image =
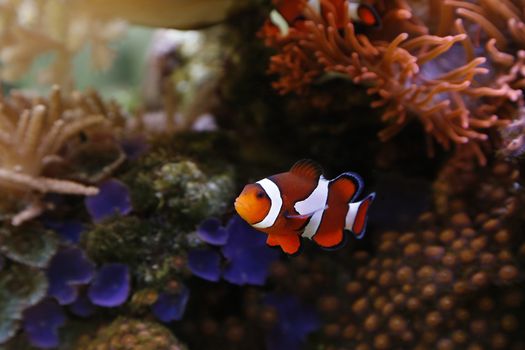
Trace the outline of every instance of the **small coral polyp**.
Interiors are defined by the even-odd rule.
[[[466,31],[461,19],[447,21],[444,4],[438,4],[443,15],[441,21],[450,24],[444,34],[436,35],[429,34],[432,30],[418,21],[407,2],[403,1],[390,4],[380,1],[375,1],[383,21],[383,30],[366,29],[357,32],[347,13],[335,10],[335,0],[321,0],[321,13],[306,5],[302,14],[306,19],[292,22],[287,34],[279,33],[268,21],[261,31],[267,45],[276,48],[277,52],[271,59],[268,72],[277,76],[274,88],[283,94],[291,93],[308,94],[310,87],[326,74],[337,74],[367,88],[367,93],[374,96],[375,100],[370,104],[374,108],[382,108],[381,120],[388,125],[378,134],[382,141],[388,140],[400,132],[407,123],[414,119],[419,120],[428,135],[446,149],[450,149],[454,145],[469,149],[483,163],[487,162],[479,146],[488,138],[488,129],[506,124],[508,116],[498,110],[503,103],[513,103],[521,99],[521,91],[509,85],[509,79],[488,79],[482,80],[481,76],[489,73],[487,57],[474,57],[474,39]]]
[[[86,95],[78,94],[72,97],[63,97],[59,87],[54,86],[49,98],[32,98],[21,93],[14,92],[0,100],[0,188],[7,196],[9,203],[3,203],[2,207],[23,209],[12,216],[11,223],[17,225],[37,216],[44,210],[46,205],[41,200],[45,193],[57,193],[90,196],[98,193],[98,188],[66,179],[66,175],[57,173],[57,167],[65,162],[63,154],[64,148],[83,135],[85,136],[94,130],[107,130],[111,128],[110,109],[104,105],[96,94]],[[53,174],[46,177],[46,173]]]

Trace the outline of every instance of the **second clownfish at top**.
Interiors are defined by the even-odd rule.
[[[322,0],[273,0],[277,7],[270,14],[270,21],[280,30],[282,35],[288,34],[288,27],[304,20],[303,12],[306,4],[318,14],[324,15],[324,6]],[[377,28],[381,26],[381,18],[372,6],[360,1],[342,0],[325,0],[326,3],[329,3],[335,12],[341,14],[345,11],[353,24],[371,28]],[[347,25],[342,20],[344,16],[338,16],[338,19],[336,19],[337,29],[342,29]]]
[[[310,239],[323,248],[335,248],[343,245],[345,238],[344,229],[352,232],[357,238],[361,238],[365,232],[367,220],[367,212],[376,194],[370,194],[361,201],[353,202],[359,195],[363,186],[363,182],[357,174],[349,172],[344,173],[332,180],[325,179],[321,167],[311,160],[301,160],[294,164],[288,172],[277,174],[245,186],[235,202],[235,208],[239,215],[252,226],[258,230],[268,234],[266,243],[271,246],[280,246],[285,253],[292,254],[297,253],[301,244],[301,236]]]

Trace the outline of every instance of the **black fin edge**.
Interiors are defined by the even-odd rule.
[[[356,185],[356,191],[353,196],[352,196],[348,202],[349,203],[351,203],[355,199],[360,196],[364,188],[364,182],[361,176],[358,174],[354,172],[346,172],[329,181],[332,182],[330,183],[334,182],[340,178],[343,177],[349,178],[353,180]]]
[[[324,247],[316,243],[320,248],[326,251],[333,251],[338,250],[342,248],[347,244],[349,240],[348,236],[348,232],[347,230],[343,230],[343,237],[341,241],[337,244],[333,246],[329,247]]]

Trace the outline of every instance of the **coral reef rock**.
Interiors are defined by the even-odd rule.
[[[102,327],[93,339],[89,339],[86,335],[79,342],[76,348],[78,350],[94,350],[103,349],[126,350],[144,349],[151,350],[186,350],[187,348],[180,342],[175,337],[167,328],[157,323],[149,321],[131,319],[120,317],[108,325]]]

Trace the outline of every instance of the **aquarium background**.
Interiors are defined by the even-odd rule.
[[[525,81],[525,4],[519,0],[367,0],[359,1],[337,0],[108,0],[0,0],[0,302],[0,349],[231,349],[276,350],[469,349],[525,349],[523,330],[525,310],[524,269],[525,258],[523,166],[525,147],[523,104]],[[336,250],[323,249],[313,241],[302,239],[300,254],[290,255],[266,244],[266,236],[238,217],[232,203],[246,184],[286,171],[299,159],[313,159],[321,165],[328,180],[350,170],[361,175],[365,185],[363,194],[376,192],[364,238],[358,239],[348,232],[346,245]],[[347,9],[366,5],[377,14],[380,26],[368,26]]]

